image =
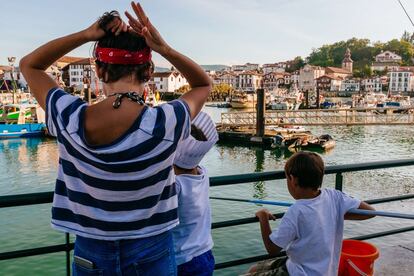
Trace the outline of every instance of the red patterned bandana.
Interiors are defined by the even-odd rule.
[[[114,48],[102,48],[97,46],[95,51],[95,55],[98,60],[104,63],[113,64],[142,64],[151,60],[152,55],[151,54],[151,49],[148,47],[139,51],[134,52],[126,50]]]

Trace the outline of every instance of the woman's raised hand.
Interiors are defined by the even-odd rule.
[[[160,53],[162,55],[167,53],[169,48],[168,44],[165,42],[158,31],[152,24],[139,3],[131,2],[132,8],[137,17],[136,19],[130,14],[126,11],[125,14],[129,20],[129,24],[131,27],[133,32],[137,33],[139,35],[144,37],[147,44],[150,48],[156,52]]]
[[[118,16],[114,16],[114,17],[111,21],[107,23],[104,30],[100,24],[100,20],[99,20],[94,23],[89,27],[83,31],[86,37],[89,41],[96,41],[103,37],[104,37],[107,32],[111,32],[115,34],[115,35],[119,35],[121,32],[125,32],[128,31],[128,25]]]

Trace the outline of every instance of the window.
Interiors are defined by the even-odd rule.
[[[160,81],[163,81],[163,77],[160,77]]]
[[[163,85],[160,85],[160,89],[163,89]]]
[[[171,81],[173,81],[173,77],[171,77]]]

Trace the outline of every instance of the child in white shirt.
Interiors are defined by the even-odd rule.
[[[250,275],[317,275],[332,276],[337,275],[343,236],[344,219],[362,220],[373,217],[369,216],[346,214],[349,210],[354,208],[374,210],[371,206],[334,189],[321,189],[324,172],[324,164],[322,159],[318,154],[309,152],[300,152],[293,155],[286,163],[285,168],[288,191],[296,201],[287,211],[283,217],[278,228],[272,233],[268,219],[275,219],[271,213],[265,209],[260,210],[256,214],[260,222],[262,236],[265,247],[270,255],[278,255],[282,249],[286,250],[287,257],[278,258],[273,260],[261,262],[250,270]]]
[[[179,225],[172,230],[175,247],[178,276],[208,276],[213,274],[215,261],[211,251],[213,244],[211,233],[211,213],[209,199],[209,179],[206,169],[198,164],[202,159],[218,140],[218,136],[215,125],[211,118],[205,112],[200,112],[196,118],[192,121],[191,132],[190,136],[179,144],[174,162],[174,168],[176,176],[176,183],[178,198],[178,206]]]

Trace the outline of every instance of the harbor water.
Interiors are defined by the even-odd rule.
[[[321,154],[327,165],[345,164],[413,158],[414,148],[414,128],[407,126],[337,126],[333,127],[309,127],[314,134],[329,134],[335,138],[336,146],[332,151]],[[0,195],[6,195],[50,191],[54,188],[58,157],[56,140],[47,138],[0,140]],[[50,204],[0,209],[0,252],[52,245],[65,242],[64,234],[50,229]],[[260,148],[248,147],[216,145],[208,154],[202,162],[207,168],[211,176],[257,172],[283,169],[284,164],[291,153],[278,150],[264,150]],[[344,191],[355,197],[367,199],[414,193],[414,167],[395,168],[351,173],[344,173]],[[258,255],[266,254],[262,243],[258,223],[213,230],[215,262],[221,262]],[[4,261],[0,261],[0,275],[65,275],[65,253],[58,253]],[[210,188],[211,196],[288,201],[293,201],[289,194],[284,180],[278,180]],[[412,221],[388,218],[375,218],[368,221],[346,222],[345,236],[349,237],[393,229],[412,225]],[[214,222],[248,217],[252,217],[261,206],[246,203],[211,200]],[[380,248],[395,245],[414,242],[414,231],[401,234],[369,240]],[[414,200],[409,200],[377,205],[375,207],[379,210],[410,213],[414,208]],[[244,272],[250,265],[236,267],[217,271],[214,275],[237,275]],[[216,121],[220,121],[220,113],[227,109],[205,108]],[[334,187],[334,175],[327,175],[324,180],[324,187]],[[271,212],[280,212],[287,208],[269,206]],[[272,223],[273,228],[278,226],[277,221]]]

